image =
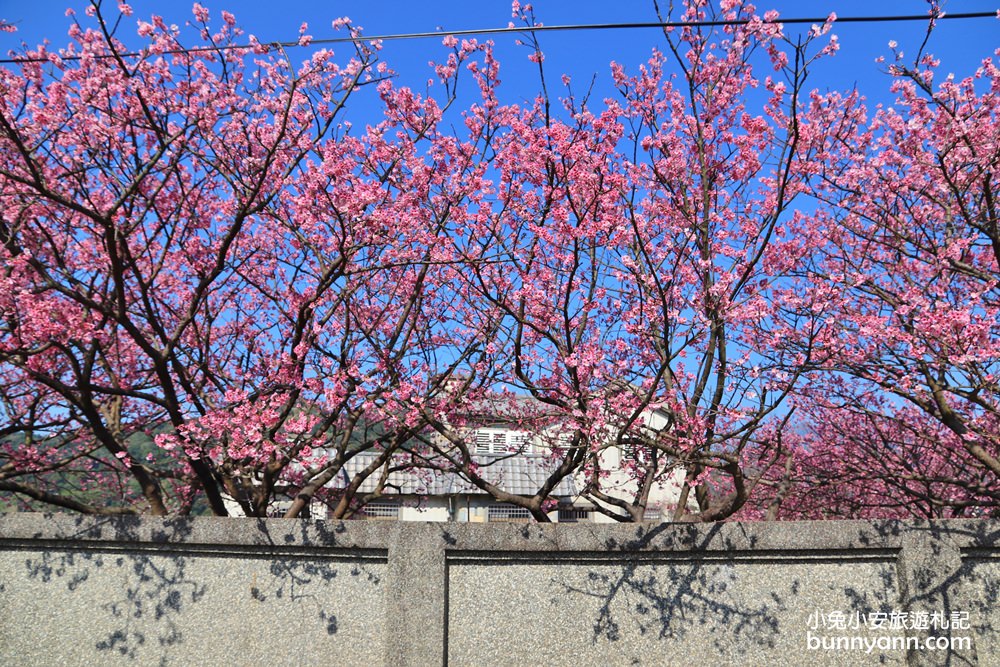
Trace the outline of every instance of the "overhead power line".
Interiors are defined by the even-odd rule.
[[[717,27],[749,24],[749,19],[734,20],[716,20],[692,22],[679,21],[582,24],[471,29],[447,31],[421,32],[311,39],[307,46],[330,44],[436,38],[449,36],[462,37],[490,35],[552,32],[696,27]],[[963,19],[997,18],[1000,10],[987,12],[948,13],[934,17],[927,15],[896,15],[836,17],[834,24],[852,23],[894,22]],[[157,55],[173,55],[186,53],[215,52],[222,50],[251,49],[261,46],[267,48],[293,48],[307,45],[295,40],[264,42],[257,44],[236,44],[182,48],[157,52]],[[762,22],[777,24],[824,24],[828,17],[813,18],[792,17]],[[38,62],[48,62],[48,58],[37,57],[25,58],[0,59],[0,64],[12,64]],[[96,58],[125,57],[142,57],[150,54],[141,51],[116,54],[105,54],[90,56]],[[66,56],[61,60],[78,60],[83,56]]]

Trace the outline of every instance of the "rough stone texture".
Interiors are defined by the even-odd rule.
[[[0,632],[0,662],[6,665],[40,666],[44,665],[273,664],[276,650],[279,656],[295,655],[300,664],[323,664],[328,655],[342,655],[348,664],[376,664],[381,660],[383,633],[372,629],[380,626],[385,599],[380,587],[385,575],[385,563],[311,559],[299,557],[254,558],[49,550],[41,551],[13,551],[0,554],[0,571],[23,575],[19,580],[8,583],[0,600],[0,617],[6,619]]]
[[[207,665],[326,664],[332,654],[341,657],[343,664],[378,665],[385,655],[384,634],[386,562],[383,556],[349,548],[331,552],[312,547],[295,522],[140,522],[100,522],[61,516],[48,526],[38,525],[39,539],[0,542],[0,665],[34,667],[49,665]],[[309,526],[316,543],[330,540]]]
[[[817,664],[1000,665],[1000,521],[761,523],[757,524],[563,525],[289,521],[240,519],[106,519],[68,515],[0,514],[0,665],[176,664],[513,665],[684,665]],[[910,629],[891,631],[813,629],[813,635],[830,639],[837,634],[897,640],[900,644],[871,651],[812,649],[806,639],[813,613],[969,613],[971,628],[940,631]],[[936,636],[967,641],[969,645],[937,652],[902,644]]]
[[[389,640],[386,645],[385,665],[410,666],[438,665],[444,662],[446,628],[445,623],[446,585],[444,543],[426,529],[433,524],[416,524],[408,522],[398,522],[393,527],[389,549],[389,579],[386,592],[390,601],[390,618],[386,618]]]
[[[898,596],[893,563],[885,561],[859,563],[844,559],[784,559],[776,560],[710,559],[634,561],[623,565],[596,558],[588,564],[511,561],[503,564],[457,563],[449,568],[449,664],[579,666],[579,648],[585,647],[588,664],[621,665],[754,665],[777,664],[770,656],[781,655],[780,664],[903,664],[904,655],[857,656],[847,662],[836,652],[809,651],[806,646],[807,619],[814,610],[858,609],[863,612],[891,610]],[[850,579],[851,588],[836,583]]]
[[[980,665],[1000,666],[1000,553],[994,550],[992,554],[983,552],[969,554],[964,570],[965,578],[964,587],[968,592],[967,599],[961,603],[961,610],[970,612],[974,636]]]

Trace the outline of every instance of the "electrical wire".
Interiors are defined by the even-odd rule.
[[[205,46],[159,51],[155,55],[176,55],[188,53],[215,52],[222,50],[250,50],[256,48],[287,48],[344,43],[358,43],[415,39],[440,38],[448,36],[463,37],[485,35],[516,34],[550,32],[698,27],[712,27],[746,25],[751,20],[741,19],[737,20],[716,20],[692,22],[679,21],[552,25],[473,29],[449,31],[422,32],[312,39],[306,45],[299,41],[261,42],[257,44],[233,44]],[[919,21],[937,20],[996,18],[1000,15],[1000,10],[987,12],[948,13],[936,16],[920,15],[853,16],[836,18],[833,24],[852,23]],[[800,18],[782,18],[762,23],[787,24],[824,24],[828,18]],[[0,59],[0,64],[15,64],[50,61],[48,57]],[[94,58],[131,57],[146,57],[148,53],[142,51],[114,54],[100,54],[88,56]],[[79,60],[83,56],[67,56],[59,58],[64,61]]]

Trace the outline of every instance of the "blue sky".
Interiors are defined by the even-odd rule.
[[[281,3],[253,0],[203,1],[216,18],[223,8],[234,13],[243,29],[263,41],[294,40],[301,22],[306,21],[314,38],[336,36],[330,25],[332,18],[348,16],[369,35],[504,26],[511,20],[509,0],[445,0],[361,2],[357,0],[289,1]],[[841,42],[841,52],[815,69],[810,86],[822,89],[859,86],[871,100],[887,101],[887,79],[874,61],[878,55],[888,55],[888,40],[895,40],[907,54],[915,53],[926,29],[923,23],[875,23],[871,24],[842,24],[834,28]],[[630,70],[648,57],[652,47],[663,47],[663,36],[655,30],[550,33],[540,36],[551,86],[564,73],[571,74],[578,88],[597,74],[600,92],[605,92],[611,60],[621,62]],[[942,59],[942,69],[964,77],[1000,45],[1000,21],[993,19],[940,21],[928,49]],[[5,53],[24,41],[33,45],[46,38],[56,47],[66,44],[66,6],[73,6],[81,15],[86,3],[63,0],[0,0],[0,18],[17,24],[17,34],[0,33],[0,51]],[[652,0],[620,0],[616,2],[538,0],[534,3],[537,19],[547,24],[655,21]],[[902,0],[875,2],[871,0],[764,0],[758,3],[759,12],[775,7],[783,16],[824,16],[835,10],[841,17],[883,14],[925,14],[927,7],[925,0]],[[422,89],[431,72],[425,63],[446,54],[438,39],[385,42],[384,58],[399,75],[399,83]],[[527,60],[528,50],[514,46],[514,35],[494,36],[502,68],[505,102],[534,97],[538,79]],[[192,17],[188,1],[155,2],[136,0],[131,25],[154,12],[181,26]],[[953,0],[944,7],[952,13],[997,10],[1000,0]],[[307,58],[308,49],[293,50],[293,57]],[[788,26],[789,33],[807,30],[809,26]],[[115,0],[103,0],[108,10],[114,12]],[[198,41],[193,33],[189,43]]]

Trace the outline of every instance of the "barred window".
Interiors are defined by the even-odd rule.
[[[586,522],[592,521],[592,517],[593,511],[589,509],[567,508],[559,508],[558,521],[561,523]]]
[[[488,511],[488,522],[526,522],[531,520],[531,513],[525,508],[507,504],[499,504],[489,506]]]
[[[392,501],[372,501],[367,504],[360,510],[360,514],[365,518],[370,519],[399,519],[399,503]]]

